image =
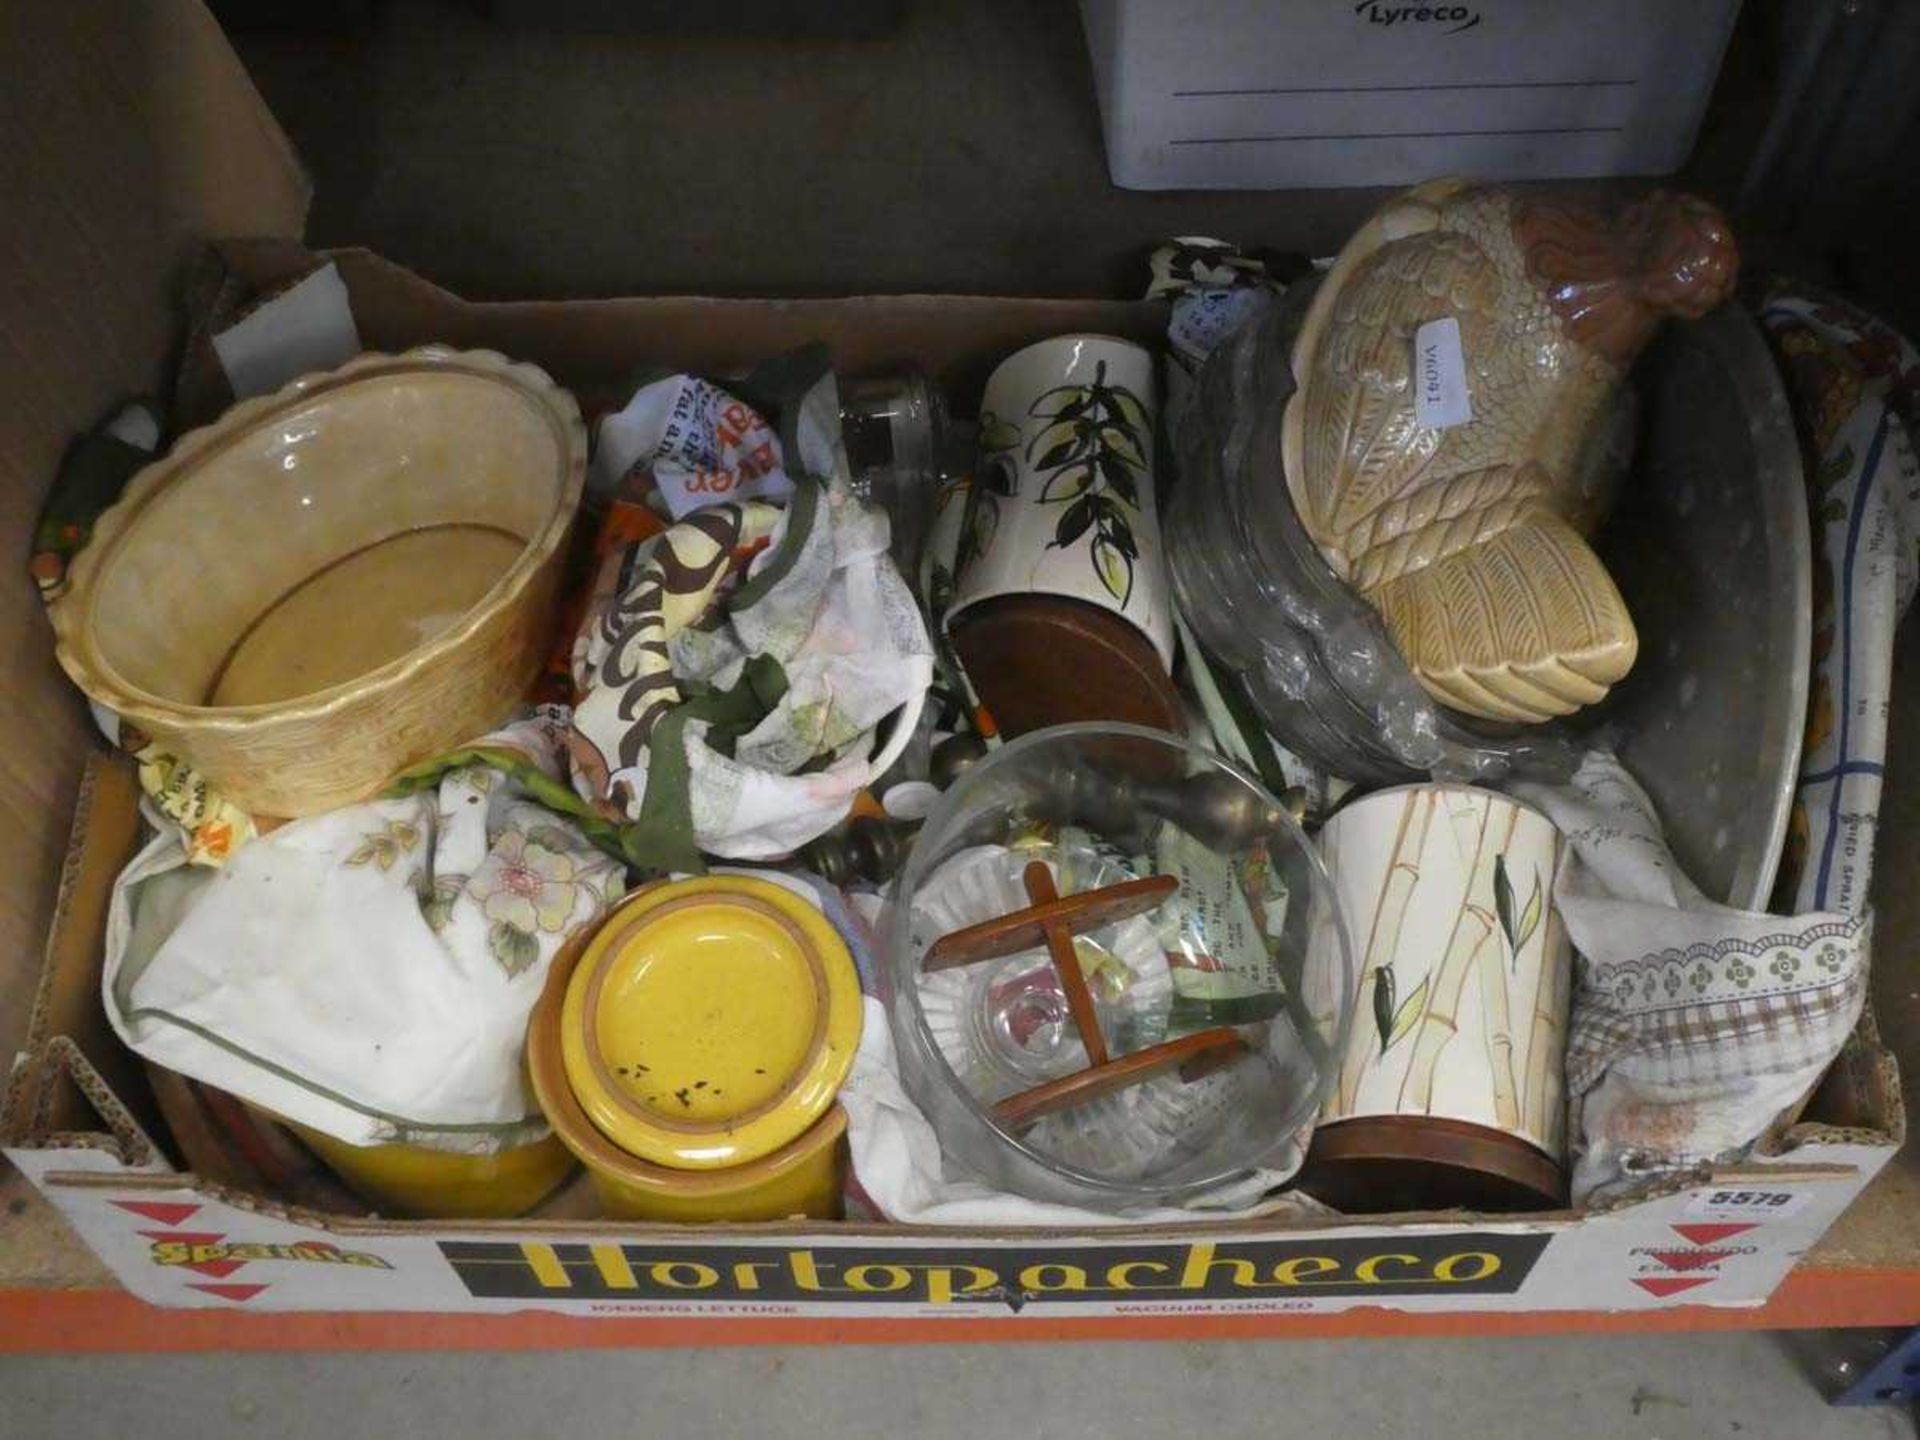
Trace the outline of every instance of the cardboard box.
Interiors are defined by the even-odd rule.
[[[0,766],[0,810],[10,863],[0,871],[0,1038],[15,1055],[0,1116],[0,1147],[132,1292],[162,1306],[501,1312],[533,1307],[593,1315],[1149,1315],[1333,1310],[1366,1305],[1417,1311],[1645,1310],[1685,1304],[1758,1305],[1892,1154],[1905,1130],[1896,1074],[1868,1019],[1806,1116],[1747,1164],[1653,1188],[1600,1212],[1497,1219],[1450,1213],[1350,1222],[1139,1227],[1078,1233],[783,1224],[694,1229],[564,1220],[487,1223],[357,1221],[305,1212],[180,1171],[168,1156],[141,1066],[110,1034],[99,1003],[107,892],[136,842],[135,788],[124,764],[88,758],[63,859],[58,849],[67,789],[91,749],[83,709],[53,662],[37,600],[18,567],[0,567],[0,610],[16,657],[17,722]],[[15,352],[40,358],[37,403],[7,411],[0,435],[5,527],[19,545],[65,441],[122,392],[157,386],[170,347],[169,286],[203,235],[246,233],[265,238],[223,247],[229,264],[258,284],[298,270],[305,190],[293,158],[216,30],[194,0],[149,0],[135,25],[108,25],[74,7],[0,25],[0,122],[53,143],[7,156],[1,215],[21,288],[4,315]],[[636,368],[655,363],[725,371],[812,337],[826,340],[849,371],[913,362],[968,404],[996,359],[1032,339],[1071,329],[1150,336],[1159,312],[1142,304],[944,297],[785,301],[674,299],[471,305],[364,251],[336,254],[366,344],[388,350],[433,340],[495,348],[542,365],[591,405],[616,396]]]
[[[28,1050],[14,1075],[0,1129],[4,1150],[131,1291],[160,1306],[246,1305],[255,1309],[498,1311],[537,1308],[591,1315],[788,1315],[1173,1314],[1328,1311],[1369,1304],[1413,1311],[1651,1309],[1677,1304],[1758,1305],[1891,1155],[1904,1120],[1892,1064],[1864,1028],[1827,1103],[1855,1105],[1854,1125],[1802,1122],[1754,1162],[1659,1188],[1597,1213],[1497,1219],[1456,1214],[1375,1221],[1135,1227],[1082,1233],[794,1223],[696,1228],[559,1220],[484,1223],[355,1221],[300,1211],[174,1171],[157,1142],[136,1064],[104,1030],[97,1000],[107,892],[135,842],[136,787],[125,763],[100,756],[88,766]]]
[[[1687,160],[1739,8],[1738,1],[1592,0],[1577,5],[1515,0],[1081,0],[1113,181],[1135,189],[1292,188],[1409,184],[1446,173],[1500,179],[1669,174]]]

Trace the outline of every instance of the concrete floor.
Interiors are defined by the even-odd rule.
[[[787,1349],[525,1355],[176,1357],[13,1361],[0,1367],[0,1435],[192,1440],[265,1435],[287,1440],[458,1436],[465,1440],[617,1436],[659,1440],[910,1437],[914,1440],[1122,1440],[1413,1437],[1430,1440],[1549,1436],[1554,1440],[1899,1440],[1915,1433],[1904,1411],[1827,1408],[1770,1336],[1745,1334],[1707,1337],[1596,1337],[1487,1341],[1234,1343],[1211,1346],[1129,1345]]]
[[[803,294],[924,289],[1061,295],[1138,293],[1146,249],[1172,233],[1210,233],[1318,253],[1332,248],[1374,201],[1371,195],[1129,194],[1108,186],[1086,60],[1072,7],[1061,0],[920,0],[894,41],[778,47],[502,32],[454,0],[392,0],[362,37],[243,36],[239,47],[318,181],[310,237],[318,244],[365,244],[471,295],[666,293]],[[0,1362],[0,1435],[205,1440],[236,1434],[326,1440],[415,1433],[495,1440],[523,1437],[967,1437],[1398,1436],[1785,1440],[1914,1434],[1903,1411],[1830,1411],[1772,1337],[1664,1336],[1500,1340],[775,1350],[499,1355],[94,1357]]]

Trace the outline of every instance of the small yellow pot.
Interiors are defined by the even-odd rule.
[[[382,1213],[430,1218],[503,1219],[523,1216],[542,1202],[574,1171],[575,1158],[556,1136],[489,1155],[457,1154],[409,1144],[356,1146],[303,1125],[281,1121],[360,1197]]]
[[[556,1052],[531,1038],[528,1045],[537,1092],[559,1139],[585,1165],[605,1214],[611,1218],[673,1223],[749,1222],[792,1218],[839,1219],[841,1212],[846,1114],[837,1104],[799,1139],[771,1155],[742,1166],[706,1171],[677,1170],[640,1160],[615,1147],[596,1130],[565,1087]]]
[[[557,955],[529,1027],[528,1058],[535,1094],[560,1140],[587,1166],[609,1215],[674,1223],[833,1217],[839,1213],[846,1117],[834,1100],[858,1044],[861,1011],[857,975],[843,942],[814,906],[773,882],[731,875],[653,885],[628,896],[591,936],[571,943]]]

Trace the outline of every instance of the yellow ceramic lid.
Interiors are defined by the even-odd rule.
[[[746,1164],[783,1147],[807,1130],[830,1108],[852,1062],[862,1026],[857,972],[843,941],[815,905],[772,881],[728,874],[656,885],[638,892],[614,910],[588,944],[567,988],[559,1029],[567,1082],[594,1125],[623,1151],[661,1165],[692,1170]]]

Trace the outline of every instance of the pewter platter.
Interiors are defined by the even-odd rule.
[[[1669,324],[1634,369],[1640,431],[1633,470],[1598,547],[1632,611],[1642,642],[1636,667],[1592,717],[1613,735],[1621,757],[1655,800],[1677,859],[1708,896],[1745,908],[1765,909],[1782,852],[1797,778],[1810,666],[1811,552],[1801,463],[1785,393],[1755,319],[1731,304],[1695,324]]]

